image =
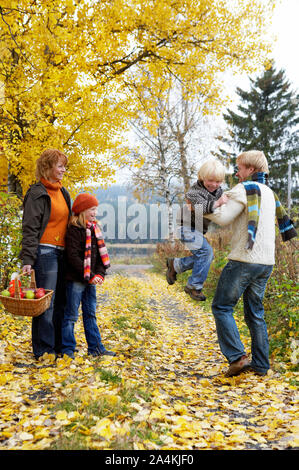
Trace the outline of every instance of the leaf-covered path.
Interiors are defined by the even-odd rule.
[[[295,373],[282,376],[275,372],[260,378],[249,371],[235,378],[225,378],[223,374],[227,366],[219,350],[212,315],[202,311],[201,305],[191,300],[175,286],[169,286],[161,276],[131,268],[131,276],[121,273],[108,276],[98,295],[98,322],[105,346],[117,352],[117,356],[92,359],[86,355],[86,346],[81,319],[76,326],[78,350],[75,360],[61,359],[39,363],[32,360],[30,341],[30,319],[13,319],[9,314],[0,313],[0,371],[0,449],[178,449],[182,450],[217,449],[298,449],[298,393],[294,385]]]

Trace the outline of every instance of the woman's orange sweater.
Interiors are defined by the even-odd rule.
[[[45,187],[51,199],[51,211],[49,220],[46,228],[41,238],[39,243],[44,244],[49,244],[64,247],[65,243],[65,236],[67,228],[69,215],[69,210],[66,203],[65,199],[60,189],[62,186],[60,182],[52,183],[42,178],[41,181]]]

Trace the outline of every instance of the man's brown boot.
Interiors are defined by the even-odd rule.
[[[188,294],[189,294],[192,299],[199,301],[204,301],[206,300],[206,296],[201,293],[201,290],[192,289],[186,286],[185,285],[184,291]]]
[[[248,369],[250,365],[250,363],[247,356],[245,355],[244,354],[241,358],[231,363],[228,369],[225,374],[226,377],[229,377],[238,375],[242,372]]]
[[[173,265],[173,258],[168,258],[166,263],[167,265],[166,277],[168,284],[172,285],[173,284],[175,283],[176,279],[176,272]]]

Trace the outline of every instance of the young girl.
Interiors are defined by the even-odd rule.
[[[77,196],[72,207],[73,216],[71,217],[66,236],[67,288],[67,298],[62,325],[62,353],[74,358],[76,343],[74,332],[74,327],[79,315],[79,306],[82,305],[83,323],[88,349],[88,354],[93,356],[106,355],[115,356],[115,352],[107,351],[102,342],[96,319],[96,285],[103,283],[106,270],[110,265],[108,253],[99,227],[96,221],[96,216],[98,201],[94,196],[83,192]]]
[[[177,222],[180,229],[180,237],[192,254],[193,255],[181,258],[168,258],[166,276],[168,284],[174,284],[177,274],[192,269],[192,273],[184,289],[187,294],[195,300],[204,301],[206,298],[201,291],[208,274],[213,258],[213,250],[204,235],[208,229],[209,222],[204,216],[211,213],[218,207],[227,202],[227,197],[223,193],[221,186],[225,178],[225,169],[219,160],[210,160],[203,164],[199,170],[198,175],[198,181],[190,188],[186,194],[186,198],[187,204],[179,215]],[[196,206],[201,209],[196,215]]]

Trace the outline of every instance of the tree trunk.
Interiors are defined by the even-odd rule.
[[[181,173],[183,180],[185,193],[187,192],[190,186],[190,178],[188,170],[188,163],[187,159],[184,135],[178,130],[177,132],[179,148],[180,157],[181,169]]]
[[[8,192],[16,194],[17,197],[21,199],[22,199],[23,195],[22,187],[18,177],[12,174],[8,174],[7,186]]]

